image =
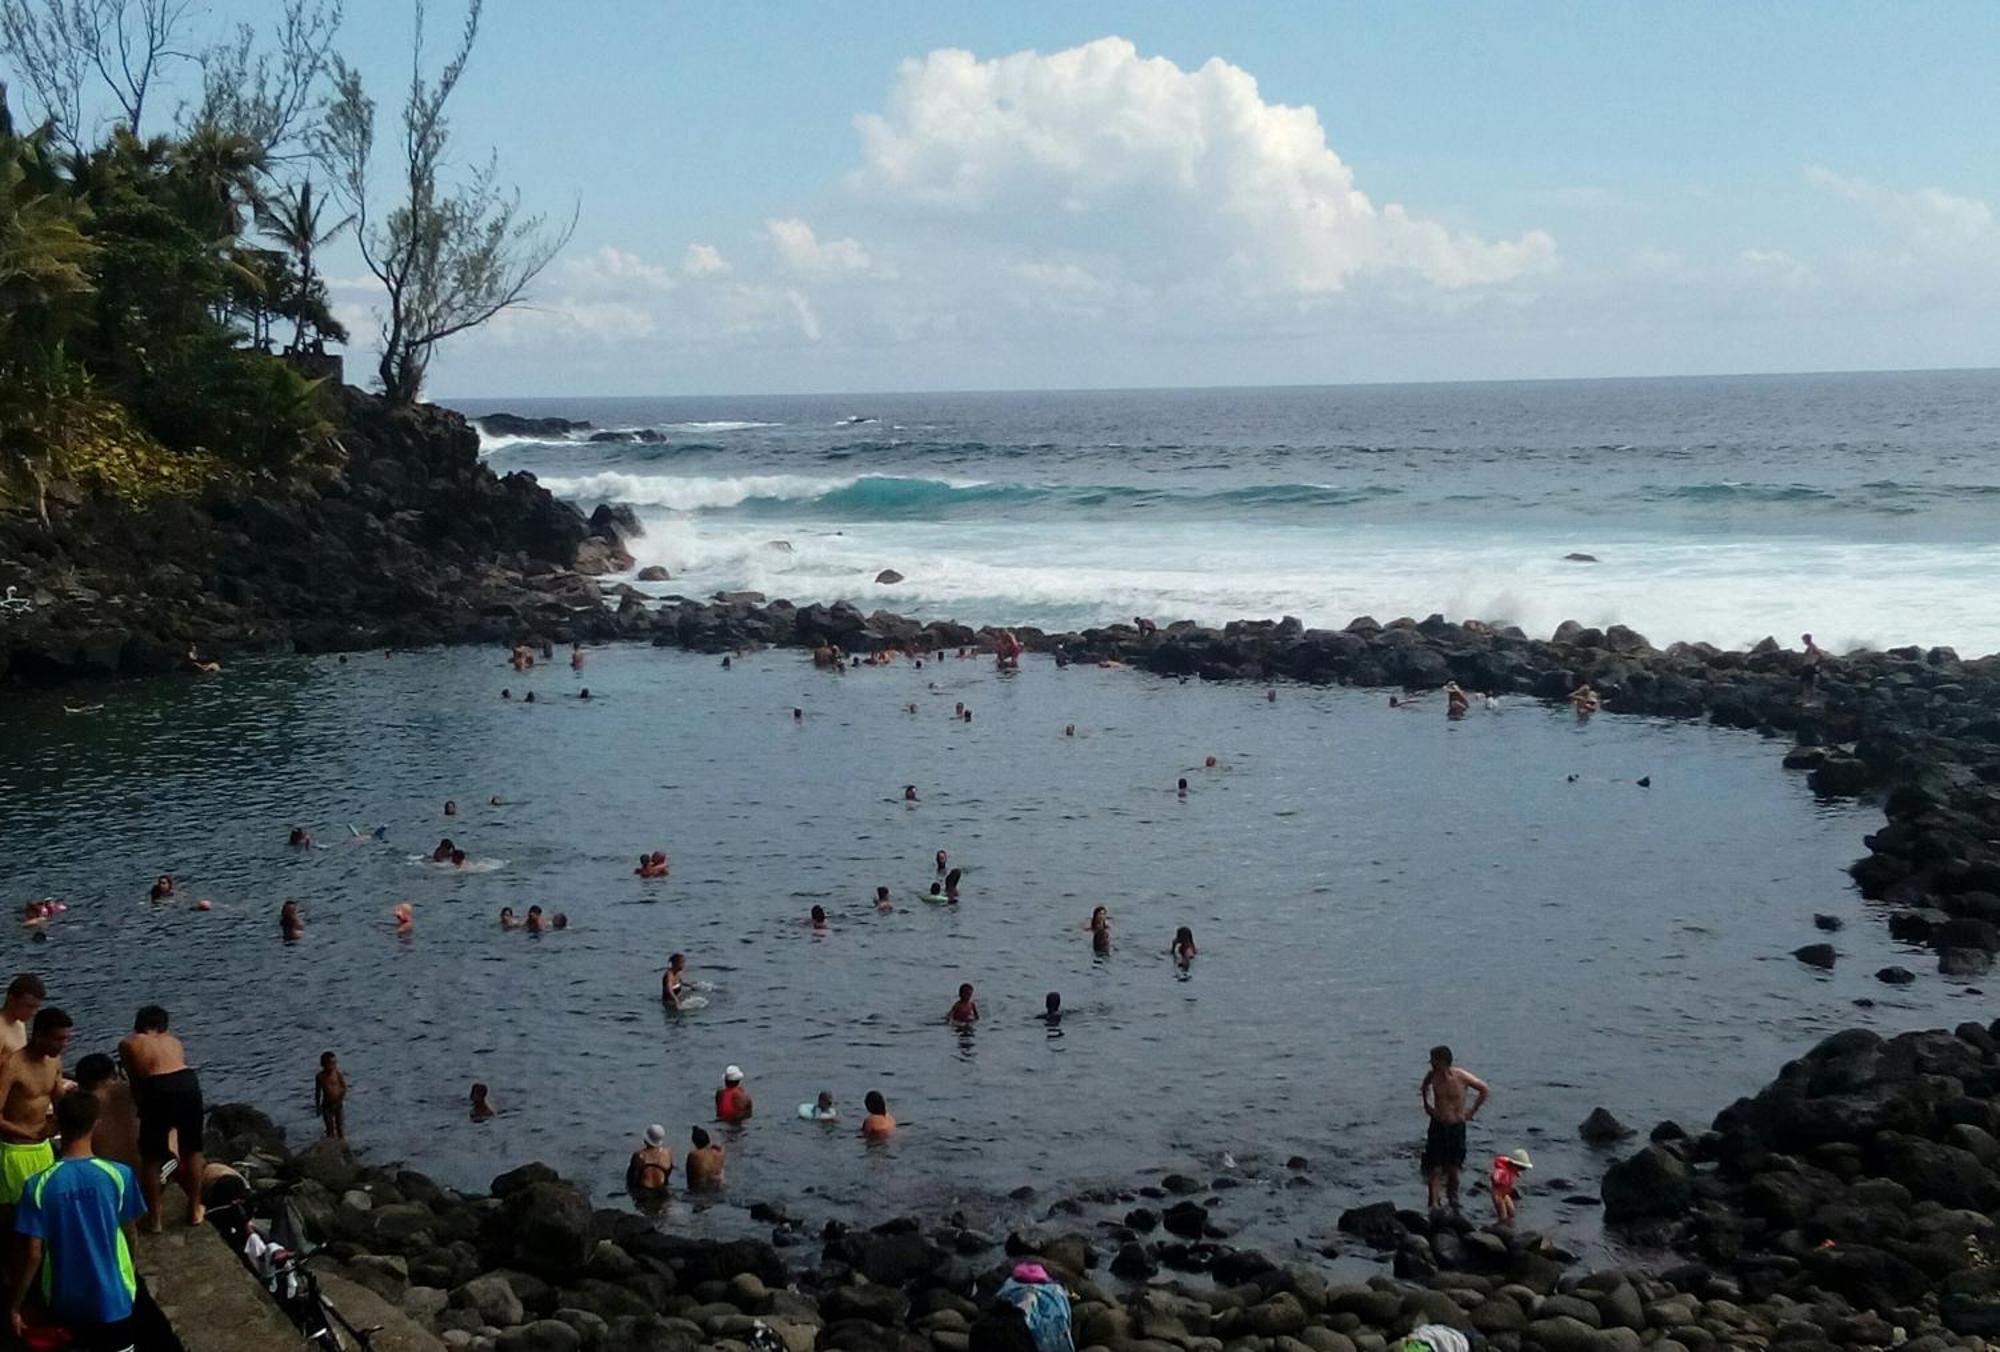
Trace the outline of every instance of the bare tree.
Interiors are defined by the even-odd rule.
[[[319,150],[353,219],[364,263],[386,289],[386,312],[380,316],[381,353],[378,372],[385,396],[402,405],[417,400],[436,344],[526,301],[526,290],[567,243],[574,229],[575,213],[564,227],[549,231],[542,216],[521,216],[518,191],[499,188],[495,157],[456,186],[441,186],[438,175],[451,139],[444,108],[464,73],[477,36],[483,0],[471,0],[456,51],[433,82],[424,71],[425,3],[416,0],[411,78],[402,117],[399,201],[385,213],[371,212],[369,185],[375,109],[356,72],[335,57],[335,89]]]
[[[177,47],[178,34],[194,0],[0,0],[0,54],[8,57],[35,92],[45,116],[69,145],[80,148],[86,134],[83,125],[85,90],[94,71],[118,105],[124,123],[137,135],[149,96],[166,62],[190,58]]]
[[[325,103],[319,94],[320,80],[333,66],[332,44],[343,20],[344,0],[285,0],[273,50],[258,51],[256,30],[240,24],[232,41],[215,44],[202,52],[203,94],[193,118],[195,125],[214,125],[258,142],[270,162],[298,158],[291,145]]]

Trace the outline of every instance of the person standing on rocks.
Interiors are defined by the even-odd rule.
[[[1810,633],[1801,635],[1804,651],[1804,660],[1798,675],[1801,702],[1807,702],[1817,693],[1822,672],[1824,653],[1819,649]]]
[[[0,1057],[21,1050],[28,1040],[30,1025],[46,997],[46,989],[41,979],[31,973],[21,973],[7,987],[4,1003],[0,1003]]]
[[[158,1234],[165,1220],[160,1209],[161,1165],[178,1155],[177,1178],[187,1195],[189,1225],[201,1225],[205,1215],[200,1193],[203,1170],[203,1098],[196,1074],[187,1062],[183,1043],[168,1030],[169,1016],[164,1008],[151,1004],[138,1011],[133,1032],[119,1044],[119,1057],[132,1084],[139,1115],[142,1163],[140,1183],[147,1209],[147,1228]]]
[[[15,1208],[28,1181],[55,1161],[51,1142],[51,1106],[62,1094],[62,1058],[73,1022],[61,1008],[46,1007],[37,1012],[26,1046],[0,1060],[0,1228],[12,1230]]]
[[[1430,1121],[1421,1164],[1426,1178],[1428,1206],[1435,1211],[1443,1198],[1455,1214],[1460,1210],[1459,1192],[1460,1174],[1467,1154],[1466,1127],[1484,1106],[1491,1093],[1489,1086],[1465,1069],[1455,1066],[1451,1048],[1440,1044],[1430,1051],[1430,1067],[1420,1085],[1420,1097]],[[1465,1102],[1468,1088],[1476,1095],[1469,1111]]]

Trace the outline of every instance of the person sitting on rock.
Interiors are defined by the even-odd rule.
[[[693,1146],[685,1162],[685,1176],[689,1191],[705,1191],[719,1189],[724,1181],[724,1160],[722,1147],[713,1141],[703,1127],[695,1126],[691,1138]]]
[[[724,1071],[724,1085],[715,1092],[715,1106],[717,1119],[726,1124],[739,1124],[750,1119],[753,1114],[753,1103],[750,1095],[742,1086],[744,1075],[739,1067],[730,1064]]]

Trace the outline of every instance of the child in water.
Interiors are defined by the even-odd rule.
[[[497,1115],[496,1111],[490,1104],[488,1097],[488,1087],[483,1083],[474,1083],[470,1089],[471,1121],[480,1122],[488,1120]]]
[[[344,1141],[344,1102],[347,1095],[347,1083],[337,1063],[336,1053],[326,1050],[320,1059],[320,1068],[315,1078],[314,1095],[315,1109],[321,1117],[326,1137]]]
[[[1533,1168],[1528,1152],[1524,1149],[1517,1149],[1509,1154],[1495,1157],[1490,1178],[1491,1190],[1496,1212],[1496,1224],[1511,1225],[1516,1216],[1518,1179],[1520,1174]]]
[[[1170,951],[1175,961],[1185,969],[1198,953],[1190,927],[1183,926],[1178,928]]]

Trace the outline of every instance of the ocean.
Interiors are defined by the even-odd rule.
[[[463,411],[561,415],[660,438],[644,443],[486,438],[485,456],[496,471],[526,470],[585,508],[604,501],[632,503],[648,527],[634,554],[673,573],[658,594],[753,590],[802,602],[838,599],[925,617],[1070,628],[1136,617],[1205,621],[1295,615],[1310,625],[1337,626],[1360,614],[1504,621],[1544,637],[1562,620],[1632,626],[1659,644],[1694,639],[1732,647],[1812,632],[1824,648],[1948,643],[1967,656],[2000,648],[2000,371],[1164,391],[461,401]]]
[[[232,661],[221,675],[17,691],[0,709],[0,840],[15,902],[51,894],[69,905],[44,931],[13,927],[7,970],[37,970],[78,1023],[71,1057],[112,1047],[142,1003],[166,1005],[213,1100],[251,1100],[307,1141],[318,1054],[336,1050],[352,1085],[347,1127],[357,1148],[468,1188],[530,1158],[548,1161],[616,1206],[626,1156],[653,1121],[682,1149],[729,1063],[745,1068],[758,1117],[726,1134],[730,1188],[705,1212],[678,1201],[666,1223],[683,1232],[751,1233],[750,1204],[776,1201],[809,1225],[965,1210],[982,1229],[1041,1223],[1056,1202],[1107,1187],[1061,1229],[1123,1215],[1117,1196],[1172,1171],[1233,1182],[1215,1218],[1245,1244],[1353,1247],[1333,1228],[1342,1209],[1383,1198],[1418,1204],[1419,1084],[1429,1046],[1444,1041],[1495,1089],[1473,1157],[1528,1147],[1539,1162],[1521,1214],[1587,1252],[1599,1242],[1591,1197],[1609,1156],[1580,1144],[1575,1126],[1599,1104],[1642,1131],[1670,1116],[1692,1130],[1830,1032],[1859,1022],[1888,1033],[1974,1018],[1982,1001],[1888,931],[1842,873],[1881,816],[1865,804],[1817,801],[1772,743],[1751,733],[1507,702],[1451,724],[1436,701],[1404,711],[1376,690],[1196,683],[1030,658],[1011,676],[973,659],[824,673],[797,650],[718,658],[620,643],[518,674],[497,647]],[[868,1090],[881,1089],[904,1128],[888,1148],[868,1149],[850,1131]],[[661,968],[679,950],[705,1006],[672,1016],[658,1002]],[[925,903],[938,848],[966,871],[958,906]],[[565,933],[502,932],[500,907],[569,915]],[[944,1021],[960,981],[974,983],[985,1019],[966,1037]],[[795,1116],[822,1089],[835,1094],[849,1125],[822,1129]],[[1831,936],[1841,957],[1830,973],[1801,965],[1791,950]],[[1112,951],[1096,955],[1084,926],[1097,904],[1112,914]],[[288,897],[305,911],[305,938],[283,943],[277,913]],[[471,1124],[466,1091],[487,1082],[500,1118]],[[1201,950],[1184,974],[1166,952],[1181,924]],[[637,856],[667,850],[670,878],[635,878]],[[463,870],[428,862],[444,835],[468,854]],[[1036,1019],[1053,990],[1069,1013],[1056,1031]],[[1873,977],[1898,961],[1922,974],[1906,988]],[[177,878],[175,902],[148,904],[157,873]],[[390,908],[411,902],[415,932],[397,936]],[[288,846],[292,825],[309,828],[317,848]]]

